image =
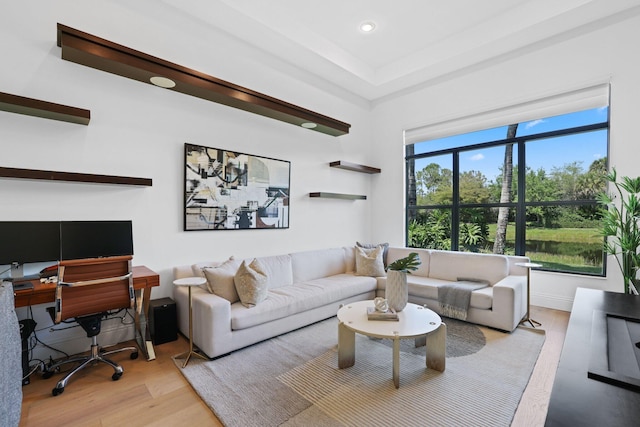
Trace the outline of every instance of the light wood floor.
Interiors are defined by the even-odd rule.
[[[39,374],[32,375],[30,384],[23,387],[23,399],[21,427],[42,426],[77,426],[88,427],[125,426],[172,426],[177,425],[222,426],[218,420],[193,390],[174,364],[170,357],[188,349],[188,343],[182,336],[177,341],[156,346],[156,360],[148,362],[141,357],[131,361],[126,353],[112,357],[124,366],[125,372],[119,381],[111,381],[112,369],[106,365],[87,369],[76,375],[68,384],[63,394],[53,397],[51,391],[60,375],[44,381]],[[536,427],[544,425],[550,394],[568,323],[569,313],[532,306],[532,318],[541,322],[546,334],[546,340],[531,378],[516,413],[512,426]]]

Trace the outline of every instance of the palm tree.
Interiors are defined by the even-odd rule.
[[[513,143],[510,143],[505,146],[505,153],[504,160],[500,203],[508,203],[511,201],[512,193],[513,167]],[[509,212],[509,207],[500,206],[498,216],[495,241],[494,242],[493,253],[500,254],[504,254],[506,242],[506,236]],[[518,124],[512,124],[508,126],[506,139],[510,139],[515,138]]]
[[[605,177],[608,182],[612,183],[616,191],[616,195],[611,195],[605,192],[600,193],[597,198],[599,203],[605,208],[603,213],[601,233],[606,239],[604,245],[605,252],[614,256],[618,264],[624,280],[624,293],[639,295],[635,283],[637,273],[640,268],[640,224],[640,200],[638,196],[640,192],[640,177],[632,178],[624,176],[618,182],[615,168]]]

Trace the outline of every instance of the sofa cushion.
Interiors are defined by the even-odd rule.
[[[356,275],[363,276],[377,277],[385,275],[385,271],[382,257],[383,255],[383,249],[381,246],[377,246],[371,249],[367,249],[360,247],[355,247],[356,265]]]
[[[417,297],[425,299],[438,300],[438,287],[452,282],[445,280],[419,276],[412,274],[407,275],[407,281],[409,293],[409,302],[413,297]],[[483,309],[491,309],[493,305],[493,288],[489,286],[472,292],[469,306],[472,308]],[[378,289],[384,291],[386,288],[386,278],[378,278]]]
[[[397,260],[405,257],[409,255],[410,253],[415,252],[419,255],[421,262],[417,269],[413,274],[420,276],[429,277],[430,255],[430,251],[425,249],[411,248],[404,248],[390,247],[388,251],[387,258],[387,263],[389,264]]]
[[[293,277],[291,255],[286,255],[270,256],[257,258],[261,265],[269,280],[269,287],[270,289],[293,284]]]
[[[341,274],[346,272],[346,266],[343,248],[328,249],[298,252],[291,254],[293,276],[293,283],[297,283],[310,280]]]
[[[488,310],[492,308],[493,304],[493,287],[489,286],[472,292],[470,303],[471,308],[483,309]]]
[[[260,262],[256,259],[248,263],[243,260],[234,277],[235,286],[241,302],[245,307],[250,308],[254,307],[265,299],[267,295],[268,283],[268,278]]]
[[[207,287],[210,292],[227,300],[231,303],[237,302],[239,298],[234,281],[234,277],[242,261],[231,258],[216,267],[204,267],[204,274],[207,281]]]
[[[246,309],[238,304],[234,304],[231,308],[231,330],[245,329],[329,304],[354,296],[374,291],[376,287],[376,278],[361,276],[356,276],[352,274],[340,274],[333,276],[276,288],[268,291],[266,299],[254,308]]]
[[[471,253],[448,251],[443,251],[431,250],[430,257],[429,277],[452,281],[457,281],[459,277],[475,280],[486,280],[492,285],[496,283],[508,275],[508,262],[506,257],[502,255]]]
[[[347,247],[343,247],[343,252],[345,263],[345,272],[347,273],[351,273],[355,272],[355,247],[351,246]]]

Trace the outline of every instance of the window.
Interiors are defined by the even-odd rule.
[[[609,120],[607,106],[576,112],[409,144],[406,148],[407,194],[407,246],[416,247],[505,254],[525,255],[551,271],[604,275],[603,239],[598,232],[600,216],[596,195],[606,189]]]

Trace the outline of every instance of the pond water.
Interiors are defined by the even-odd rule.
[[[528,240],[526,242],[526,253],[538,252],[557,255],[578,256],[582,257],[587,265],[602,265],[604,256],[602,246],[602,244],[573,243],[552,241]]]

